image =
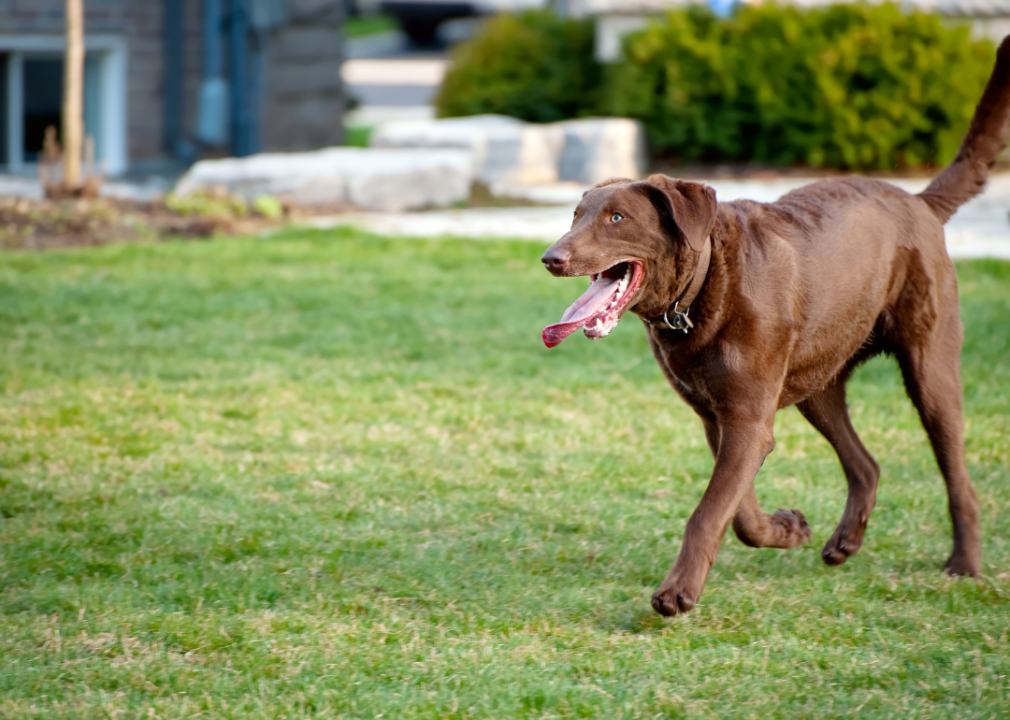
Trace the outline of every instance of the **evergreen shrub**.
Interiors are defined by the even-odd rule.
[[[435,102],[439,116],[449,117],[491,113],[507,115],[532,122],[551,122],[591,114],[597,103],[603,80],[603,69],[594,59],[594,34],[593,21],[564,19],[545,11],[532,11],[518,15],[500,15],[489,20],[474,39],[457,47],[451,57],[452,63]]]
[[[894,5],[844,4],[809,10],[771,5],[741,7],[731,18],[719,19],[701,8],[675,12],[625,41],[626,61],[613,68],[608,95],[608,112],[642,119],[654,151],[671,153],[685,160],[738,160],[858,169],[884,169],[947,164],[955,154],[994,62],[992,44],[971,40],[966,27],[947,27],[938,16],[920,12],[907,13]]]

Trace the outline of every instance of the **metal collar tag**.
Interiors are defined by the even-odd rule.
[[[694,327],[688,316],[690,308],[682,312],[679,309],[679,302],[675,302],[674,306],[664,314],[663,319],[666,326],[672,330],[682,330],[685,334]],[[668,316],[671,311],[675,314],[672,322]]]

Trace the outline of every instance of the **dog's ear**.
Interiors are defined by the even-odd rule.
[[[683,236],[695,251],[700,251],[715,225],[717,209],[716,193],[714,189],[704,184],[674,179],[660,174],[654,174],[645,181],[635,184],[636,188],[645,193],[656,209],[663,223],[674,236]]]

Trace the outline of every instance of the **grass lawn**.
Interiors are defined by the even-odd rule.
[[[400,28],[393,16],[378,14],[380,15],[365,15],[349,17],[344,22],[345,33],[348,38],[358,38],[396,31]]]
[[[757,480],[765,508],[797,507],[810,519],[815,540],[795,551],[746,549],[729,533],[697,610],[669,621],[653,614],[648,599],[677,554],[685,523],[713,467],[700,424],[663,381],[633,316],[598,344],[578,336],[548,352],[538,336],[584,288],[585,279],[556,280],[541,269],[538,243],[383,239],[351,231],[290,231],[271,237],[0,256],[0,717],[228,718],[799,717],[1007,717],[1010,707],[1010,418],[1010,263],[961,263],[968,464],[981,500],[986,574],[981,582],[948,579],[940,571],[952,545],[943,483],[893,363],[873,360],[849,384],[854,422],[884,471],[863,552],[841,568],[824,567],[819,552],[843,512],[846,485],[832,450],[792,408],[779,414],[775,449]]]

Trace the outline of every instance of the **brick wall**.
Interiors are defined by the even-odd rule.
[[[288,24],[270,34],[267,47],[263,129],[263,149],[275,151],[305,150],[341,144],[343,140],[342,117],[347,103],[339,71],[344,57],[341,4],[336,0],[287,0]]]

